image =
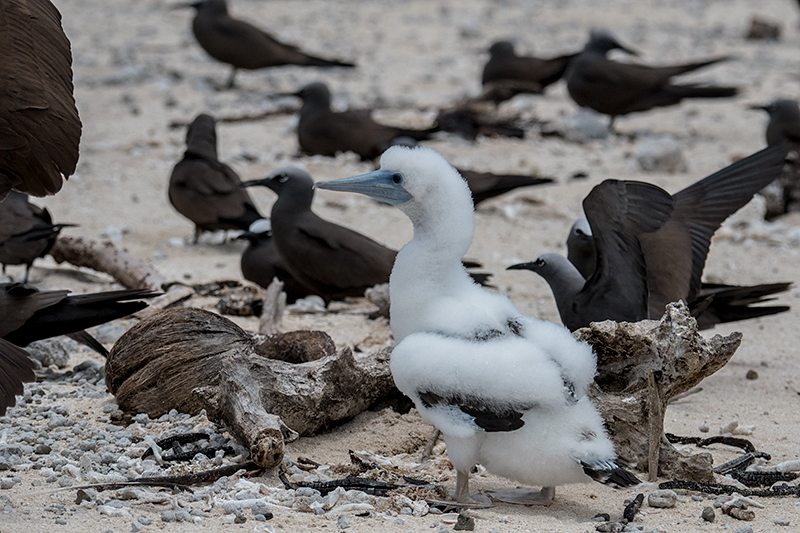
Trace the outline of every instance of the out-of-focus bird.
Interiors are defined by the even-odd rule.
[[[30,203],[27,194],[12,191],[6,199],[0,203],[0,262],[3,266],[3,274],[6,270],[6,265],[26,265],[26,270],[23,282],[27,283],[31,266],[36,259],[44,256],[50,251],[62,229],[74,225],[70,224],[52,224],[52,219],[49,211]]]
[[[246,231],[253,222],[262,218],[246,190],[242,189],[240,177],[227,165],[218,161],[217,150],[217,142],[214,119],[210,115],[200,114],[189,126],[186,137],[187,148],[182,159],[175,165],[170,178],[168,192],[170,202],[177,211],[195,224],[195,243],[202,232],[209,231],[241,229]]]
[[[318,183],[320,188],[361,193],[396,206],[413,221],[414,238],[399,251],[390,279],[391,327],[397,344],[392,353],[391,370],[397,387],[412,399],[421,415],[443,432],[450,460],[457,470],[456,500],[469,501],[468,477],[470,469],[479,463],[490,472],[524,483],[543,485],[543,491],[516,500],[529,504],[550,504],[557,485],[595,480],[618,488],[638,484],[636,477],[616,465],[613,445],[606,435],[601,418],[585,394],[595,372],[595,361],[589,345],[576,341],[563,327],[522,315],[505,296],[483,290],[471,281],[460,261],[472,242],[474,223],[470,194],[461,176],[438,153],[426,148],[391,147],[381,158],[381,169],[366,175]]]
[[[773,145],[781,143],[784,139],[794,143],[800,143],[800,108],[797,100],[789,99],[778,99],[768,104],[751,106],[751,109],[762,110],[768,113],[769,119],[765,134],[768,145]]]
[[[479,98],[499,103],[522,93],[542,94],[546,87],[560,80],[564,74],[570,61],[577,56],[577,53],[563,55],[550,58],[541,58],[533,56],[523,56],[517,55],[511,42],[505,41],[499,41],[492,44],[489,50],[490,57],[483,69],[482,78],[483,92]]]
[[[582,52],[571,61],[565,75],[569,94],[579,106],[591,108],[600,113],[610,115],[612,124],[617,116],[659,107],[675,105],[685,98],[715,98],[736,96],[738,89],[734,87],[706,86],[696,84],[674,84],[670,78],[728,59],[728,57],[719,57],[685,64],[659,67],[613,61],[606,57],[609,51],[619,49],[637,56],[636,52],[624,46],[608,30],[593,30]]]
[[[405,142],[409,139],[416,141],[428,139],[437,129],[436,127],[421,130],[403,128],[385,125],[374,121],[369,110],[351,110],[336,112],[331,109],[331,95],[328,87],[324,83],[316,82],[305,86],[292,95],[302,98],[303,103],[297,128],[298,140],[301,150],[310,155],[335,156],[337,152],[353,151],[364,160],[373,159],[378,156],[390,146],[399,142]]]
[[[240,267],[244,278],[257,284],[262,287],[267,288],[275,277],[284,283],[283,290],[286,294],[287,300],[290,303],[315,293],[312,289],[308,288],[293,277],[286,262],[280,254],[272,237],[271,221],[267,219],[259,219],[250,226],[249,230],[239,235],[237,239],[248,240],[248,247],[243,251],[240,262]]]
[[[241,68],[249,70],[288,65],[323,67],[355,67],[353,63],[316,57],[303,52],[296,46],[280,42],[269,34],[245,21],[229,16],[226,0],[203,0],[176,5],[177,8],[192,7],[197,11],[192,23],[193,34],[200,45],[212,58],[231,65],[232,69],[227,84],[227,88],[233,88],[237,70]]]
[[[0,201],[13,189],[35,196],[53,195],[62,187],[63,179],[74,173],[77,164],[81,125],[73,94],[70,43],[61,26],[61,15],[49,0],[3,0],[0,21],[0,114]]]
[[[0,337],[23,347],[34,341],[61,335],[77,336],[76,340],[84,342],[103,355],[108,354],[104,347],[83,330],[129,315],[147,307],[147,303],[140,300],[160,294],[148,289],[128,289],[95,293],[70,295],[68,290],[55,290],[41,291],[31,286],[20,283],[0,283]]]
[[[473,200],[475,206],[486,200],[506,193],[521,187],[526,187],[552,183],[554,179],[547,177],[508,174],[498,174],[487,172],[479,172],[471,170],[458,168],[457,170],[468,184]]]

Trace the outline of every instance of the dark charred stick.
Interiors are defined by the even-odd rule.
[[[644,495],[640,493],[635,498],[631,503],[626,506],[623,512],[623,517],[629,522],[633,522],[636,515],[641,508],[644,500]]]

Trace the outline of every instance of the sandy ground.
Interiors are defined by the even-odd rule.
[[[76,97],[84,127],[78,170],[57,196],[35,201],[50,208],[56,221],[80,224],[64,233],[96,239],[113,237],[117,245],[154,265],[166,278],[194,282],[241,278],[238,262],[243,243],[187,245],[194,228],[167,204],[166,187],[171,168],[182,156],[185,127],[170,128],[172,122],[186,123],[203,111],[219,117],[255,114],[275,106],[273,95],[321,79],[331,86],[336,107],[382,106],[377,116],[386,121],[422,126],[434,118],[437,108],[479,91],[479,77],[489,44],[499,38],[515,39],[519,51],[549,55],[581,48],[592,26],[607,26],[651,63],[666,63],[729,53],[736,59],[693,75],[689,79],[741,86],[742,96],[726,101],[688,101],[679,106],[619,119],[616,128],[637,138],[616,137],[580,144],[531,134],[524,140],[481,138],[474,144],[446,134],[428,143],[457,165],[482,170],[541,173],[557,177],[556,185],[518,192],[485,203],[478,209],[475,240],[469,254],[495,273],[494,284],[525,313],[551,320],[559,319],[547,285],[531,273],[504,271],[505,267],[548,251],[564,251],[564,238],[588,191],[605,178],[647,180],[673,192],[763,147],[765,117],[746,109],[747,104],[797,96],[800,85],[800,13],[791,1],[693,0],[580,2],[576,0],[412,1],[237,0],[229,9],[311,52],[356,61],[359,69],[325,71],[290,67],[258,72],[239,72],[237,91],[219,91],[229,70],[206,56],[190,35],[191,10],[171,10],[167,1],[59,0],[64,27],[73,44]],[[798,288],[780,297],[795,309],[779,316],[719,327],[707,335],[743,331],[745,340],[729,365],[703,383],[703,391],[669,406],[666,430],[683,435],[700,435],[698,427],[706,421],[713,434],[732,418],[756,427],[750,438],[776,462],[798,459],[797,428],[800,424],[800,359],[797,349]],[[706,279],[741,284],[799,280],[797,217],[767,225],[757,222],[758,209],[751,206],[739,225],[728,225],[714,242],[705,271]],[[333,158],[298,156],[293,115],[277,115],[265,120],[221,124],[218,128],[220,158],[233,166],[244,179],[258,178],[286,164],[303,167],[317,179],[345,178],[371,169],[349,153]],[[625,499],[637,493],[593,485],[560,487],[554,504],[544,509],[504,505],[476,512],[476,531],[592,531],[595,525],[585,522],[601,511],[619,517]],[[289,444],[288,456],[306,455],[320,462],[345,462],[350,448],[387,454],[417,452],[429,429],[413,411],[404,417],[390,412],[368,413],[331,432]],[[13,511],[0,518],[0,531],[131,531],[130,519],[72,513],[74,493],[31,496],[30,473],[22,473],[23,482],[0,494],[11,498]],[[711,531],[752,525],[755,531],[776,531],[775,519],[789,519],[788,532],[800,529],[800,510],[796,499],[763,499],[755,521],[747,524],[719,514],[716,524],[703,524],[699,513],[709,502],[686,499],[671,510],[644,509],[640,526],[661,531]],[[410,222],[397,211],[356,196],[319,191],[314,208],[321,216],[356,229],[397,249],[411,237]],[[323,328],[340,344],[380,345],[389,337],[385,323],[335,315],[288,316],[286,326]],[[647,134],[671,134],[681,144],[688,170],[675,174],[645,173],[637,166],[635,152]],[[520,97],[504,105],[503,110],[559,125],[577,110],[561,82],[542,97]],[[57,265],[48,258],[33,268],[32,277],[41,287],[96,291],[111,286],[106,276]],[[280,509],[269,524],[222,525],[220,517],[204,520],[204,530],[311,531],[336,528],[336,521]],[[351,531],[419,531],[431,529],[438,517],[430,515],[397,525],[387,518],[350,519]],[[781,24],[784,33],[780,42],[752,42],[742,38],[754,14]],[[99,420],[110,395],[80,406],[88,420]],[[67,524],[53,526],[53,516],[41,510],[54,502],[67,504]],[[502,479],[483,475],[472,481],[475,489],[510,485]],[[717,464],[734,457],[736,452],[719,445],[710,449]],[[266,215],[274,198],[267,190],[252,193]],[[147,529],[196,530],[192,524],[163,525],[158,521]],[[744,379],[750,369],[758,371],[758,380]],[[577,171],[588,173],[588,179],[570,179]],[[254,330],[255,319],[236,319]]]

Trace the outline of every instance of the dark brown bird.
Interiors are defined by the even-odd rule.
[[[312,289],[308,288],[293,277],[285,261],[278,251],[272,236],[271,222],[267,219],[260,219],[253,223],[249,230],[239,235],[237,239],[248,240],[248,245],[241,255],[240,267],[244,278],[262,287],[267,288],[274,278],[278,278],[284,285],[283,290],[286,294],[287,300],[290,303],[315,293]]]
[[[428,139],[438,129],[434,127],[421,130],[396,127],[378,123],[372,120],[370,110],[350,110],[342,112],[331,111],[331,94],[325,83],[317,82],[305,86],[293,95],[303,100],[297,131],[299,144],[302,151],[310,155],[335,156],[337,152],[351,151],[356,153],[364,160],[373,159],[381,154],[391,145],[411,139],[417,141]]]
[[[713,234],[727,218],[750,201],[755,193],[775,178],[780,172],[787,145],[781,144],[770,147],[737,162],[701,180],[673,195],[674,208],[667,221],[657,231],[642,234],[638,237],[646,267],[650,319],[660,317],[668,303],[681,300],[687,303],[701,328],[711,327],[718,323],[769,315],[789,310],[787,306],[749,307],[753,303],[768,301],[765,297],[789,289],[790,283],[780,283],[745,287],[702,283],[701,279]],[[585,278],[589,279],[595,271],[595,245],[592,230],[584,221],[578,221],[572,227],[567,242],[569,260]]]
[[[20,283],[0,283],[0,337],[19,346],[24,346],[35,341],[61,335],[72,335],[78,333],[78,340],[92,339],[90,346],[105,356],[106,350],[84,330],[136,312],[148,306],[141,299],[154,296],[160,293],[145,289],[128,289],[87,294],[70,295],[68,290],[41,291],[31,286]]]
[[[489,49],[490,57],[484,67],[482,75],[482,84],[484,89],[480,99],[492,101],[498,103],[523,93],[542,94],[546,87],[560,80],[564,74],[570,61],[579,54],[575,53],[548,58],[540,58],[532,56],[521,56],[517,55],[511,42],[505,41],[497,41]]]
[[[714,98],[735,96],[739,90],[733,87],[705,86],[694,84],[679,85],[672,83],[671,78],[728,59],[728,57],[719,57],[680,65],[656,67],[638,64],[622,63],[611,60],[605,57],[610,50],[619,49],[637,56],[636,52],[622,45],[610,32],[603,30],[593,30],[583,51],[571,61],[565,75],[569,93],[577,104],[611,116],[612,124],[616,116],[643,111],[658,107],[675,105],[685,98]]]
[[[19,347],[34,341],[61,335],[67,335],[89,346],[105,356],[107,352],[99,342],[86,332],[85,328],[95,326],[133,313],[147,306],[145,302],[137,301],[157,294],[148,290],[124,290],[69,296],[67,290],[41,291],[33,287],[19,283],[0,284],[0,415],[4,415],[7,407],[15,405],[15,395],[23,393],[23,382],[33,381],[35,377],[33,372],[34,366],[27,353]]]
[[[437,116],[435,124],[438,130],[459,134],[465,139],[473,141],[480,135],[490,137],[499,136],[517,138],[524,138],[525,130],[517,124],[517,119],[502,118],[497,115],[495,106],[479,100],[467,100],[451,107],[440,110]]]
[[[592,322],[607,320],[634,322],[649,318],[646,262],[640,242],[642,236],[657,230],[667,222],[674,207],[674,202],[668,193],[659,187],[643,182],[606,180],[595,187],[583,201],[583,207],[596,242],[596,265],[593,274],[586,280],[567,258],[557,253],[546,253],[531,262],[512,265],[507,269],[526,269],[541,275],[550,286],[563,324],[572,331],[587,326]]]
[[[36,259],[44,256],[50,251],[62,229],[74,225],[70,224],[52,224],[52,219],[49,211],[30,203],[27,195],[13,190],[6,199],[0,203],[0,260],[5,275],[6,265],[25,265],[26,269],[23,282],[27,283],[31,266]]]
[[[242,188],[239,176],[227,165],[220,162],[217,156],[215,122],[211,116],[202,113],[189,126],[186,138],[187,147],[182,160],[175,165],[170,178],[168,193],[170,202],[177,211],[195,224],[195,244],[201,232],[209,231],[241,229],[246,231],[252,223],[263,217],[258,211],[248,193]]]
[[[245,182],[245,186],[264,185],[278,195],[271,211],[272,239],[292,276],[306,286],[311,288],[327,302],[349,296],[363,296],[366,289],[375,285],[388,282],[397,252],[384,246],[357,232],[325,220],[313,213],[311,209],[314,191],[312,177],[304,171],[293,167],[286,167],[275,171],[264,179]]]
[[[323,67],[355,67],[353,63],[319,58],[305,53],[295,46],[280,42],[264,31],[246,22],[229,16],[225,0],[205,0],[181,5],[177,7],[192,7],[197,11],[192,23],[192,31],[199,44],[213,59],[232,65],[232,70],[227,83],[227,88],[232,88],[237,70],[241,68],[250,70],[287,65]]]
[[[52,195],[62,187],[63,179],[74,173],[78,158],[78,148],[81,132],[81,124],[73,95],[70,43],[62,29],[60,12],[47,0],[3,0],[0,21],[0,114],[0,201],[4,198],[12,188],[36,196]]]
[[[24,382],[30,382],[35,380],[34,370],[35,366],[26,351],[0,337],[0,416],[5,415],[7,408],[16,405],[16,396],[24,393]]]
[[[536,176],[496,174],[487,172],[480,172],[463,169],[457,169],[466,182],[472,194],[473,202],[475,206],[486,200],[509,192],[517,188],[552,183],[554,180],[548,177],[540,177]]]
[[[773,145],[781,143],[785,139],[793,143],[800,143],[800,108],[797,100],[787,99],[778,99],[766,105],[751,106],[751,109],[762,110],[768,112],[770,120],[766,129],[766,138],[768,145]]]

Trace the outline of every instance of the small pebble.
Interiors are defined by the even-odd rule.
[[[131,529],[133,533],[138,533],[143,529],[143,525],[137,521],[133,521],[131,525]]]
[[[234,519],[234,523],[238,524],[245,523],[247,520],[246,516],[243,514],[238,514]]]
[[[618,522],[604,522],[596,526],[596,531],[600,533],[621,533],[625,527],[622,523]]]
[[[66,519],[62,517],[56,517],[55,519],[55,523],[61,525],[66,525],[67,523]]]
[[[701,514],[701,518],[705,521],[710,523],[715,521],[715,512],[713,507],[708,506],[703,509],[703,510]]]
[[[759,378],[757,371],[750,369],[746,374],[746,379],[751,380],[755,380]]]
[[[153,519],[148,517],[142,516],[140,516],[137,521],[143,525],[147,526],[153,523]]]
[[[592,520],[598,522],[606,522],[610,521],[610,515],[606,513],[599,513],[593,517]]]
[[[667,489],[665,490],[658,490],[649,494],[647,500],[648,506],[658,508],[671,508],[675,506],[678,498],[676,493],[671,490]]]
[[[34,449],[34,453],[38,455],[46,455],[51,453],[52,449],[51,447],[45,444],[38,444]]]
[[[735,529],[735,533],[753,533],[753,528],[750,526],[745,526]]]
[[[350,525],[346,518],[346,514],[340,514],[337,519],[337,526],[341,529],[346,529],[350,527]]]
[[[708,433],[710,430],[710,428],[706,421],[700,424],[698,428],[700,432],[704,433]]]
[[[776,519],[772,522],[776,525],[783,526],[789,526],[790,524],[790,520],[788,519]]]
[[[15,483],[14,479],[10,477],[5,477],[1,479],[0,480],[0,489],[6,490],[10,489],[14,487]]]
[[[168,511],[170,510],[166,511],[161,512],[161,518],[162,522],[168,523],[171,522],[175,522],[176,520],[174,511]]]
[[[393,523],[399,525],[404,525],[404,520],[400,518],[395,518],[397,519],[393,520]]]

